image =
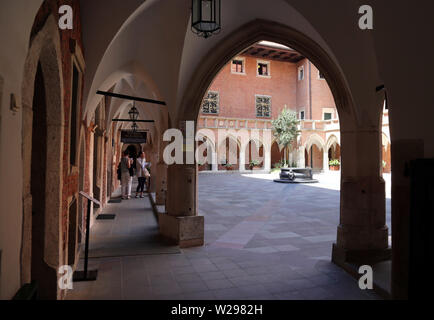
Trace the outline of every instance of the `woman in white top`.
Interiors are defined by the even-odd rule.
[[[148,177],[149,177],[149,173],[145,166],[147,165],[146,160],[145,154],[143,151],[139,153],[139,157],[136,160],[136,174],[138,178],[138,186],[136,190],[136,198],[140,197],[138,196],[140,191],[140,196],[142,199],[144,196],[144,190],[147,176]]]

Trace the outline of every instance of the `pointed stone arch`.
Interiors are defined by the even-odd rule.
[[[345,78],[340,69],[333,60],[323,48],[310,38],[297,30],[285,25],[267,20],[258,19],[250,22],[240,27],[225,38],[214,47],[210,48],[209,52],[200,64],[190,82],[188,86],[190,90],[186,91],[181,101],[178,116],[179,120],[186,120],[197,119],[203,97],[215,77],[226,64],[234,57],[250,46],[259,41],[265,40],[283,44],[294,49],[310,60],[319,68],[326,79],[332,91],[341,122],[341,126],[345,126],[345,122],[349,121],[353,124],[356,120],[356,114],[353,99]]]
[[[63,83],[61,49],[59,31],[55,17],[50,15],[41,29],[33,38],[28,53],[25,64],[22,89],[22,148],[23,170],[23,234],[21,260],[21,280],[23,284],[35,280],[39,282],[39,297],[44,298],[55,299],[59,297],[59,291],[57,287],[57,269],[64,259],[62,255],[61,219],[62,201],[62,186],[64,129]],[[40,194],[36,194],[32,174],[36,169],[32,170],[32,164],[36,165],[32,153],[35,147],[34,142],[43,139],[42,144],[46,144],[44,152],[38,151],[45,159],[39,159],[43,168],[41,175],[47,182],[40,185]],[[35,128],[34,118],[44,122],[46,132],[42,133]],[[44,94],[44,105],[34,105],[35,94]],[[32,234],[39,235],[39,239],[32,238]],[[39,213],[32,214],[36,208],[40,209]],[[40,90],[34,90],[37,85]]]
[[[304,145],[305,149],[308,150],[312,147],[311,146],[315,144],[318,147],[323,150],[325,149],[325,143],[322,137],[321,137],[317,134],[311,134],[306,141]]]
[[[340,141],[339,140],[336,136],[337,135],[332,134],[327,140],[326,148],[327,150],[331,148],[332,146],[336,144],[340,145]]]

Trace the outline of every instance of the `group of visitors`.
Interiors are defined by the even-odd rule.
[[[137,159],[130,158],[129,152],[127,149],[124,153],[118,168],[118,177],[121,181],[122,199],[125,200],[131,199],[131,195],[132,181],[134,176],[137,176],[138,180],[138,185],[136,191],[136,198],[144,198],[144,195],[146,180],[150,178],[150,174],[147,168],[150,164],[146,162],[146,157],[145,153],[141,150]]]

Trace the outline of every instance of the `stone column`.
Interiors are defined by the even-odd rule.
[[[155,182],[156,200],[156,205],[165,205],[166,203],[167,181],[167,165],[163,162],[159,161],[155,166],[155,175],[153,172],[152,175],[154,178]]]
[[[264,170],[270,172],[271,170],[271,146],[264,145],[264,149],[263,147],[264,153]]]
[[[197,165],[189,165],[176,164],[168,166],[167,202],[166,203],[167,214],[159,214],[159,219],[160,231],[163,236],[182,247],[202,246],[204,243],[204,216],[198,216],[197,207]]]
[[[332,261],[346,268],[346,262],[352,262],[360,264],[370,264],[390,258],[390,251],[388,247],[388,229],[385,222],[385,183],[380,173],[380,130],[376,127],[360,128],[353,131],[341,131],[342,147],[342,158],[340,210],[340,222],[337,233],[337,241],[333,246]]]
[[[183,156],[182,154],[183,163],[172,164],[168,166],[167,175],[167,184],[166,213],[160,213],[158,217],[159,221],[160,233],[167,239],[173,243],[179,245],[181,248],[197,246],[202,246],[204,243],[204,217],[198,215],[197,207],[198,167],[195,161],[195,156],[196,150],[194,121],[180,121],[180,128],[183,134]]]
[[[157,170],[158,158],[157,154],[154,152],[152,152],[149,161],[150,159],[151,165],[151,170],[150,189],[150,193],[155,193],[156,195],[157,187],[157,182],[158,176],[156,170]],[[154,171],[156,172],[151,172]]]
[[[297,153],[298,153],[297,162],[298,167],[300,168],[304,168],[305,166],[305,150],[304,146],[299,146]]]
[[[212,151],[212,171],[218,171],[218,160],[217,153],[216,151]],[[215,148],[217,147],[215,147],[214,150],[216,150]]]
[[[245,151],[246,147],[241,147],[240,150],[238,162],[239,162],[239,170],[240,172],[244,172],[246,171],[245,167],[246,161]]]
[[[93,191],[94,190],[93,185],[94,166],[96,165],[93,160],[94,158],[93,154],[94,150],[94,138],[95,132],[94,128],[90,128],[89,134],[90,136],[89,151],[89,159],[90,159],[89,163],[89,167],[88,171],[89,175],[89,195],[93,197],[94,196]],[[91,209],[91,219],[90,224],[92,227],[94,220],[94,207],[92,204]]]
[[[323,171],[325,172],[329,171],[329,166],[328,151],[325,146],[323,149]]]

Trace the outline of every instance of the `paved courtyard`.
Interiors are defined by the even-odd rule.
[[[243,175],[234,174],[199,174],[199,213],[205,216],[205,247],[185,249],[163,249],[158,234],[158,228],[148,199],[134,199],[106,206],[105,212],[117,212],[117,219],[109,221],[97,221],[91,232],[105,231],[98,234],[98,241],[104,241],[104,234],[112,240],[114,230],[123,236],[126,247],[137,247],[139,228],[146,232],[146,248],[140,251],[131,250],[122,256],[91,258],[90,266],[99,270],[98,281],[74,284],[74,289],[68,295],[69,299],[265,299],[379,299],[374,293],[360,290],[355,279],[330,262],[331,248],[336,238],[336,230],[339,220],[339,175],[334,173],[319,176],[320,183],[315,185],[278,184],[272,181],[273,175]],[[149,249],[149,238],[155,240],[155,249]],[[130,237],[128,230],[134,230],[134,236]],[[386,199],[390,209],[390,199]]]

